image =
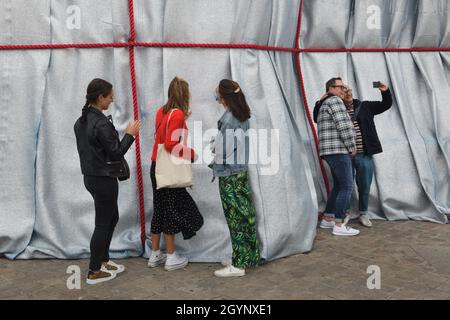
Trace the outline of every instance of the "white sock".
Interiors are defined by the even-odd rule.
[[[162,252],[160,250],[156,251],[153,251],[152,249],[152,254],[154,255],[158,255]]]

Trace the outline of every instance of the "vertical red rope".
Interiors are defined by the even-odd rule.
[[[134,45],[136,38],[135,26],[134,11],[134,1],[132,0],[128,0],[129,6],[129,14],[130,32],[130,40],[129,38],[130,45],[132,44]]]
[[[131,81],[132,89],[133,103],[134,119],[137,120],[139,119],[139,113],[137,91],[136,81],[135,64],[135,54],[134,54],[136,35],[135,30],[134,19],[134,15],[133,0],[129,0],[129,12],[130,26],[129,53],[129,58]],[[145,218],[144,195],[142,175],[142,169],[140,151],[140,137],[138,133],[135,140],[136,160],[137,172],[138,184],[139,206],[140,221],[141,237],[141,241],[144,251],[145,249],[146,232],[145,227]]]
[[[325,185],[326,191],[328,193],[330,192],[330,188],[323,161],[319,155],[319,143],[317,133],[314,126],[309,109],[309,107],[306,96],[306,92],[304,84],[304,80],[301,65],[300,56],[300,52],[295,53],[297,70],[299,77],[300,86],[303,98],[303,103],[306,115],[313,135],[317,153],[323,180]],[[303,4],[303,0],[300,0],[300,5],[299,9],[297,29],[295,47],[296,49],[300,49],[300,42],[299,44],[300,36]]]

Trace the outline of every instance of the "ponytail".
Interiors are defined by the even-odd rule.
[[[86,103],[83,107],[82,109],[81,122],[84,123],[86,122],[89,105],[89,103],[87,100]]]
[[[226,106],[233,115],[237,119],[242,122],[248,120],[251,116],[251,111],[248,105],[244,94],[241,88],[237,82],[228,79],[224,79],[219,82],[218,90],[221,97],[224,101]]]
[[[88,85],[86,97],[86,102],[82,109],[81,121],[82,123],[86,122],[89,108],[89,105],[95,103],[100,95],[104,97],[111,93],[113,87],[112,84],[102,79],[95,78]]]

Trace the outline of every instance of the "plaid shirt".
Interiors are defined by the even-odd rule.
[[[319,112],[317,124],[318,130],[319,140],[320,156],[339,154],[349,154],[356,150],[355,133],[354,126],[343,102],[340,98],[334,96],[327,99],[322,105]]]

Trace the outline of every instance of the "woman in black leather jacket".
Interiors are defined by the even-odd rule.
[[[90,242],[91,254],[87,284],[95,284],[115,278],[116,274],[124,271],[125,267],[109,260],[109,249],[115,227],[119,218],[117,202],[118,196],[118,180],[126,180],[129,176],[129,169],[124,156],[134,141],[134,136],[138,134],[140,127],[140,121],[134,121],[130,123],[122,140],[119,140],[119,136],[110,118],[105,116],[102,112],[108,109],[113,100],[113,86],[108,82],[101,79],[94,79],[88,85],[85,105],[82,110],[82,116],[76,121],[74,128],[82,172],[86,189],[90,192],[94,200],[95,208],[95,229]]]

